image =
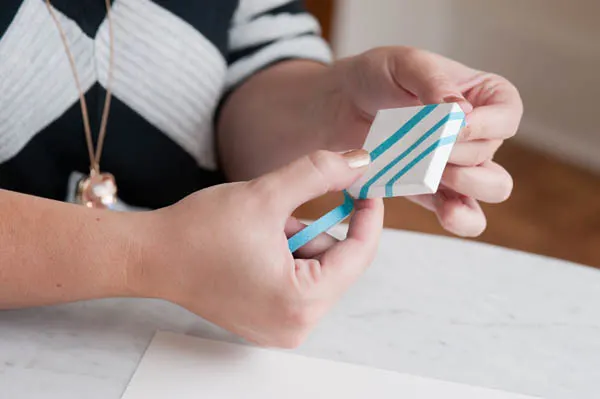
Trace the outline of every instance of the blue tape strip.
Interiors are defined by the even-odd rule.
[[[464,113],[455,112],[447,115],[443,118],[435,125],[425,133],[411,146],[382,169],[361,187],[359,198],[363,199],[367,198],[370,187],[374,184],[386,173],[410,154],[421,144],[428,138],[450,121],[464,119]]]
[[[380,156],[403,137],[411,130],[428,115],[436,109],[438,105],[436,103],[431,105],[427,105],[416,114],[407,122],[391,136],[382,143],[371,152],[371,157],[372,161],[376,160]]]
[[[422,152],[412,161],[408,164],[386,183],[386,197],[393,197],[393,187],[396,181],[400,178],[407,173],[416,165],[428,155],[438,148],[442,146],[451,144],[455,142],[458,136],[455,135],[442,138],[438,140],[429,147]]]
[[[344,191],[344,203],[341,205],[335,208],[290,238],[288,240],[288,246],[291,252],[293,253],[321,234],[326,232],[334,226],[348,217],[354,209],[354,201],[348,193]]]

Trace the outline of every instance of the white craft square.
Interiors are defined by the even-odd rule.
[[[354,198],[371,198],[401,196],[435,193],[438,188],[442,174],[450,155],[455,140],[462,126],[465,115],[458,104],[437,104],[425,106],[380,110],[376,116],[363,147],[371,153],[372,162],[365,174],[347,190]]]

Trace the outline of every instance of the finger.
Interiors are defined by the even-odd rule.
[[[305,292],[309,291],[321,281],[322,268],[319,260],[307,258],[309,259],[294,259],[294,268],[295,280],[301,290]],[[317,315],[313,315],[316,319],[321,318]]]
[[[480,72],[474,75],[467,84],[465,90],[467,98],[471,103],[480,106],[505,106],[512,109],[518,114],[522,114],[523,110],[523,104],[519,93],[516,87],[506,79],[501,76],[492,73]]]
[[[480,235],[486,227],[486,218],[478,203],[473,199],[462,196],[448,189],[440,188],[437,194],[430,194],[406,197],[411,201],[435,213],[441,226],[446,230],[454,234],[465,237],[474,237]]]
[[[329,288],[341,293],[369,266],[375,255],[383,225],[384,208],[382,199],[370,199],[366,200],[356,200],[355,205],[355,212],[351,218],[347,238],[330,248],[321,258],[323,278]]]
[[[458,141],[460,142],[484,139],[493,140],[502,140],[510,138],[516,134],[520,121],[520,115],[513,109],[506,106],[483,106],[477,108],[466,117],[466,125],[459,134]]]
[[[502,144],[503,140],[476,140],[474,141],[469,141],[456,143],[450,155],[449,162],[451,164],[462,166],[477,166],[488,160],[492,160],[496,152]]]
[[[356,103],[356,107],[365,113],[369,122],[373,119],[379,110],[407,106],[422,106],[423,104],[414,93],[402,87],[389,71],[391,63],[387,62],[389,50],[385,49],[373,49],[361,55],[347,59],[340,60],[339,65],[343,68],[345,64],[349,71],[348,77],[344,79]]]
[[[433,195],[431,194],[422,194],[424,195],[408,196],[406,197],[408,200],[416,204],[421,206],[426,209],[430,211],[435,212],[435,206],[433,200]]]
[[[334,245],[340,241],[327,233],[321,234],[298,250],[294,254],[296,258],[302,258],[307,259],[316,258]],[[292,236],[306,227],[306,225],[294,217],[289,217],[286,223],[285,229],[285,233],[288,238]]]
[[[454,102],[459,103],[465,112],[468,113],[472,111],[472,106],[461,92],[459,87],[447,74],[442,63],[430,53],[420,50],[409,48],[402,48],[388,58],[390,72],[396,83],[404,89],[415,94],[423,103],[428,104],[447,103]]]
[[[506,170],[496,163],[492,161],[487,161],[479,166],[472,167],[468,167],[449,165],[446,168],[442,177],[442,182],[444,186],[453,190],[461,194],[484,202],[493,203],[499,203],[504,201],[509,198],[513,188],[513,181],[511,176]]]
[[[462,237],[476,237],[483,233],[487,223],[485,215],[482,210],[477,201],[472,198],[461,195],[447,188],[440,188],[437,193],[433,196],[433,200],[436,210],[436,215],[440,224],[445,230]]]
[[[250,187],[258,193],[259,197],[264,199],[266,206],[280,209],[289,214],[298,207],[309,200],[316,198],[328,192],[340,191],[350,186],[364,171],[366,167],[370,162],[370,154],[364,150],[355,150],[347,153],[342,154],[326,151],[318,151],[297,160],[286,166],[250,182]]]

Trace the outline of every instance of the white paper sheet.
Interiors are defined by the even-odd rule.
[[[366,399],[439,399],[533,399],[525,396],[429,379],[355,365],[305,357],[284,352],[206,340],[178,334],[158,332],[149,346],[122,399],[196,399],[200,398],[263,399],[271,398],[282,399]]]

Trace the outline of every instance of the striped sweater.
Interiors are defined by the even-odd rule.
[[[326,62],[330,59],[329,48],[320,37],[318,22],[303,9],[300,1],[278,0],[113,0],[111,12],[115,35],[115,68],[112,88],[114,95],[102,160],[102,167],[118,177],[120,199],[129,204],[147,208],[161,207],[172,203],[192,192],[223,181],[216,164],[213,127],[216,110],[223,96],[257,71],[280,60],[292,58],[303,58]],[[2,0],[0,11],[0,188],[66,201],[78,174],[87,172],[89,167],[77,90],[60,37],[43,0]],[[52,0],[52,4],[66,33],[87,100],[94,138],[98,130],[105,92],[109,60],[109,33],[104,0]]]

